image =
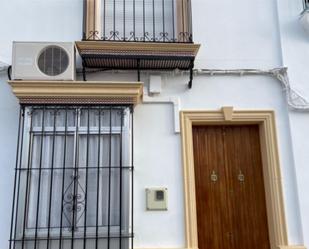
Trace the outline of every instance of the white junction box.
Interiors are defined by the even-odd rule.
[[[149,88],[149,93],[153,94],[157,94],[161,93],[162,89],[162,79],[160,75],[150,75]]]
[[[168,192],[167,188],[163,187],[159,187],[161,188],[146,188],[146,209],[149,211],[153,210],[156,211],[164,211],[168,210]]]

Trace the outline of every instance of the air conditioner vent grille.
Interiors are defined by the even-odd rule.
[[[48,46],[43,49],[39,55],[37,63],[39,68],[41,72],[49,76],[56,76],[61,74],[65,72],[67,69],[69,65],[69,56],[66,51],[62,48],[61,47],[52,45],[53,46]]]

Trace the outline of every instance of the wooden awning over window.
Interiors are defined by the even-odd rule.
[[[119,69],[138,69],[142,70],[147,69],[163,69],[170,70],[174,69],[189,70],[191,67],[200,46],[199,44],[185,43],[165,43],[133,42],[89,41],[79,41],[75,43],[82,58],[85,67],[94,68]]]
[[[16,81],[9,81],[13,92],[19,100],[21,104],[131,104],[136,105],[141,101],[143,92],[143,83],[139,82],[113,82],[91,81]]]

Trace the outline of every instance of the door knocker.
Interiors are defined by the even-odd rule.
[[[214,170],[213,170],[211,175],[210,178],[212,182],[216,182],[218,180],[218,176]]]
[[[244,182],[245,178],[245,177],[241,170],[239,170],[238,179],[240,182]]]

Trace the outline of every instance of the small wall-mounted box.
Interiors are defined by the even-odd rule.
[[[149,93],[154,94],[160,94],[162,90],[162,80],[161,75],[150,75],[149,86]]]
[[[146,209],[149,211],[153,210],[154,211],[160,211],[160,210],[164,211],[168,209],[168,205],[167,198],[168,197],[167,192],[168,194],[167,188],[146,188]]]

